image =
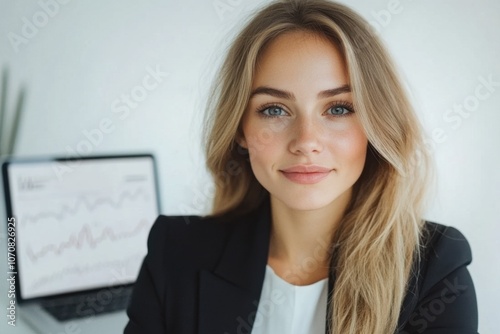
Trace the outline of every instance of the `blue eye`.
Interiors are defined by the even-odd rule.
[[[283,116],[286,114],[282,107],[276,106],[272,106],[261,110],[260,112],[266,116],[270,117],[274,117]]]
[[[328,109],[328,113],[329,113],[334,116],[346,116],[351,113],[353,112],[351,107],[350,106],[338,105],[334,105]]]

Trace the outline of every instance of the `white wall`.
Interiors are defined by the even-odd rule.
[[[10,73],[10,107],[17,91],[23,84],[27,91],[24,117],[15,153],[19,155],[66,154],[73,151],[96,153],[150,151],[157,155],[160,173],[163,213],[168,214],[206,213],[212,188],[204,168],[199,135],[205,97],[215,68],[231,35],[247,15],[263,1],[237,0],[138,1],[126,0],[91,1],[68,1],[52,11],[53,15],[19,45],[10,42],[14,35],[23,36],[24,18],[32,23],[37,19],[43,20],[42,7],[38,1],[0,1],[0,65],[8,66]],[[421,0],[343,0],[371,21],[387,44],[409,86],[417,110],[429,134],[438,167],[439,190],[427,215],[428,219],[460,228],[472,245],[474,260],[470,268],[479,295],[480,333],[494,333],[498,309],[500,269],[497,245],[500,189],[500,133],[498,129],[500,97],[500,2],[493,0],[443,0],[439,1]],[[157,86],[124,117],[122,94],[138,93],[148,72],[156,69],[169,75],[160,76]],[[106,118],[111,127],[98,143],[90,144],[84,132],[95,132]],[[490,91],[484,90],[483,80],[495,81]],[[460,114],[456,110],[462,105],[469,107]]]

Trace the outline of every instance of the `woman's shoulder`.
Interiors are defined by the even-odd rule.
[[[426,221],[422,233],[423,241],[422,245],[428,253],[429,259],[436,259],[440,258],[445,260],[449,259],[450,264],[454,262],[461,265],[469,264],[472,260],[472,254],[470,245],[467,239],[461,231],[454,227],[430,221]]]
[[[259,219],[259,215],[262,212],[261,207],[251,211],[231,212],[225,214],[215,215],[159,215],[155,221],[151,229],[150,236],[155,237],[159,236],[172,235],[176,239],[188,239],[196,243],[209,239],[213,239],[217,240],[226,238],[229,234],[233,233],[237,230],[244,230],[251,226],[255,225],[255,221]]]
[[[472,253],[470,245],[467,239],[461,231],[454,227],[426,220],[422,233],[423,261],[422,266],[425,277],[422,288],[423,291],[430,289],[445,278],[451,276],[456,272],[463,269],[472,262]]]
[[[219,217],[191,215],[159,215],[156,219],[149,233],[147,244],[148,252],[149,256],[159,261],[164,265],[175,266],[179,265],[200,268],[212,267],[218,260],[223,252],[229,238],[235,229],[239,228],[241,220],[235,221],[224,220]]]
[[[148,247],[152,247],[156,243],[164,243],[171,248],[178,244],[181,246],[192,246],[196,248],[201,248],[205,245],[209,244],[218,243],[227,236],[228,232],[232,226],[229,222],[223,221],[214,217],[191,215],[159,215],[156,219],[150,231],[148,241]]]
[[[221,233],[228,228],[228,223],[214,217],[194,215],[164,215],[160,214],[156,219],[151,229],[153,232],[163,234],[168,233],[168,231],[175,231],[176,234],[197,234],[202,233],[217,234]]]
[[[423,332],[427,329],[462,328],[472,328],[466,333],[476,333],[477,325],[477,306],[474,285],[467,267],[472,262],[472,255],[471,248],[467,239],[457,228],[430,221],[426,221],[422,229],[422,236],[420,260],[415,262],[416,266],[413,272],[399,323],[404,329],[401,333]]]

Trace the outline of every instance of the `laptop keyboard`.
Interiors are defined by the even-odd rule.
[[[125,287],[121,287],[105,289],[92,293],[88,293],[77,295],[68,296],[41,302],[42,307],[48,311],[53,316],[60,321],[94,316],[100,314],[109,313],[126,309],[129,303],[132,292],[132,285]]]

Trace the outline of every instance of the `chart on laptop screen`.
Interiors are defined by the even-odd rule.
[[[153,160],[149,157],[122,159],[91,159],[87,160],[14,164],[9,166],[9,177],[12,211],[17,220],[17,255],[22,297],[26,299],[53,294],[63,293],[133,282],[137,276],[140,265],[146,253],[146,242],[149,231],[158,214],[158,205]]]

